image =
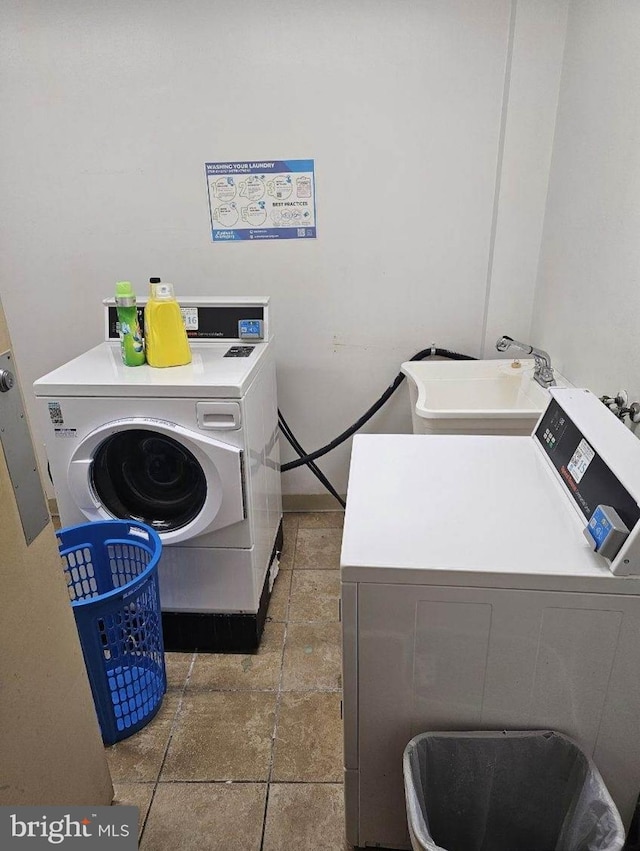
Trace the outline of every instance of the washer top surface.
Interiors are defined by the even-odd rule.
[[[239,398],[244,395],[267,354],[269,343],[264,343],[226,342],[191,343],[192,362],[184,367],[154,368],[147,365],[128,367],[122,363],[119,343],[104,342],[51,372],[34,382],[34,391],[37,396],[163,397],[200,398],[210,396],[218,398]],[[232,347],[254,348],[247,357],[224,357]]]
[[[364,435],[354,437],[341,558],[342,578],[346,581],[406,583],[525,589],[588,591],[611,593],[640,593],[640,577],[615,577],[609,570],[606,561],[590,549],[581,532],[584,526],[531,437],[450,435]]]

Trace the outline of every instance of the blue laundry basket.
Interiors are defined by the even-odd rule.
[[[142,523],[115,520],[93,522],[60,529],[57,535],[70,597],[104,743],[110,745],[131,735],[146,725],[160,708],[166,688],[166,676],[157,568],[162,548],[160,538],[154,530]]]

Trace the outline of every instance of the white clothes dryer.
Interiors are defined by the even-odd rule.
[[[550,403],[530,436],[412,435],[365,435],[354,438],[341,558],[344,653],[344,746],[347,839],[356,846],[411,848],[406,819],[402,770],[403,750],[412,737],[424,731],[553,729],[571,736],[596,763],[628,828],[640,787],[640,442],[591,392],[575,389],[552,389]]]
[[[166,649],[249,652],[258,646],[282,542],[282,508],[280,484],[275,365],[269,328],[268,297],[181,298],[192,351],[191,364],[161,369],[148,366],[126,367],[121,360],[114,301],[105,300],[105,342],[34,382],[40,405],[48,459],[62,526],[110,518],[141,520],[156,529],[164,543],[159,575]]]

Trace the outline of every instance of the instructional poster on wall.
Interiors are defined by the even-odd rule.
[[[267,161],[219,162],[205,164],[211,222],[212,238],[214,242],[227,242],[241,240],[280,239],[307,239],[316,237],[316,226],[314,160]]]

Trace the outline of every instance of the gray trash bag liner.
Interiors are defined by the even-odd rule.
[[[414,851],[420,851],[617,851],[623,847],[625,836],[621,818],[595,765],[570,738],[554,731],[500,731],[496,732],[427,732],[413,738],[405,748],[403,764],[408,821]]]

